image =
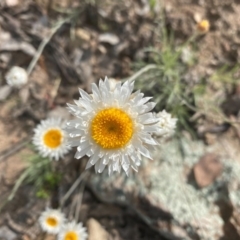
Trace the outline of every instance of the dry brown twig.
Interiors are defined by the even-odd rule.
[[[8,226],[14,231],[23,235],[24,234],[29,236],[31,240],[32,239],[36,239],[36,238],[35,234],[31,233],[30,231],[23,228],[23,227],[16,223],[14,221],[11,217],[9,213],[6,213],[6,218]]]

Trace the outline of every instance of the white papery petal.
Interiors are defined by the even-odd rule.
[[[111,176],[113,172],[113,168],[112,164],[109,164],[108,167],[108,172],[109,176]]]
[[[138,135],[141,137],[142,141],[146,143],[146,144],[153,145],[158,145],[158,143],[152,138],[150,134],[142,134],[144,133]]]
[[[74,147],[79,146],[80,142],[80,140],[78,139],[72,139],[71,141],[70,139],[69,145],[70,143],[72,147]]]
[[[84,90],[80,89],[79,88],[79,92],[81,96],[84,100],[91,101],[91,98],[88,93],[87,94]]]
[[[148,149],[143,146],[140,146],[138,150],[142,155],[152,160],[152,158],[149,151],[147,150]]]
[[[130,166],[130,162],[127,156],[123,155],[122,156],[122,160],[121,164],[123,169],[124,169],[125,173],[129,168]]]
[[[137,172],[138,172],[138,167],[135,162],[131,159],[130,160],[130,164],[133,170]]]
[[[98,173],[102,173],[104,169],[106,166],[103,161],[105,160],[103,159],[102,158],[99,162],[98,171]]]
[[[93,165],[98,161],[99,157],[99,154],[96,150],[96,153],[90,158],[92,158],[91,161],[92,166]]]
[[[86,169],[87,169],[93,166],[91,163],[91,160],[89,159],[85,168]]]
[[[89,146],[85,148],[80,150],[81,151],[77,151],[74,157],[77,159],[80,159],[81,158],[90,150],[91,146]]]
[[[119,156],[118,159],[114,161],[113,162],[113,171],[119,171],[120,165],[119,160]]]
[[[81,140],[81,145],[78,146],[77,149],[80,153],[83,149],[85,149],[90,146],[89,141],[86,141],[82,142]]]
[[[98,170],[100,166],[100,160],[94,165],[95,173],[98,173]]]
[[[139,118],[140,122],[143,123],[144,123],[148,120],[155,120],[155,121],[158,119],[152,118],[152,116],[153,118],[152,113],[146,113],[139,116]]]
[[[148,102],[150,103],[146,103],[142,108],[141,110],[140,108],[139,114],[140,114],[151,111],[156,105],[156,103],[152,102]]]
[[[93,95],[93,99],[98,102],[99,100],[100,102],[101,95],[99,90],[96,84],[94,83],[92,83],[92,90],[93,94],[91,95]]]
[[[154,132],[158,131],[159,127],[155,125],[147,125],[145,126],[144,127],[144,131],[151,133],[156,133]]]
[[[109,160],[110,160],[108,155],[106,155],[103,161],[103,162],[106,166],[109,162]]]

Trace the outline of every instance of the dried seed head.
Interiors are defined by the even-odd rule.
[[[25,85],[28,81],[28,75],[25,69],[22,68],[17,66],[13,66],[8,72],[5,77],[8,85],[12,86],[13,87],[20,88]]]

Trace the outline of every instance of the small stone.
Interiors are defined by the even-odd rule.
[[[120,40],[119,39],[117,35],[110,33],[103,33],[105,34],[100,34],[99,39],[100,42],[109,43],[110,45],[114,45],[118,44]]]
[[[25,87],[21,89],[20,88],[19,95],[22,102],[22,103],[26,104],[24,103],[27,103],[28,100],[30,95],[29,88],[27,87]]]
[[[222,172],[222,165],[220,161],[219,162],[218,157],[216,154],[212,153],[207,153],[201,158],[197,164],[196,163],[193,169],[195,178],[195,179],[199,187],[202,188],[208,186],[214,182],[218,176],[220,176]]]
[[[191,63],[191,62],[193,59],[193,53],[189,47],[184,47],[182,50],[181,55],[181,59],[183,62],[183,63],[187,64]]]
[[[111,240],[111,238],[107,231],[104,229],[98,221],[92,218],[90,219],[89,219],[87,223],[88,229],[88,233],[89,235],[88,240]]]
[[[47,234],[44,240],[55,240],[57,238],[53,235],[48,234],[48,236]]]
[[[202,17],[200,13],[195,13],[193,16],[193,17],[195,21],[196,23],[197,21],[197,23],[201,21]]]
[[[7,85],[2,86],[4,87],[0,87],[0,101],[2,101],[6,99],[10,94],[12,90],[11,86]]]
[[[102,54],[106,54],[107,53],[107,49],[102,45],[100,45],[99,44],[98,49]]]
[[[13,7],[19,4],[19,0],[6,0],[6,5],[9,7]]]
[[[213,145],[215,142],[216,144],[217,138],[216,134],[208,133],[207,133],[204,135],[206,143],[209,145]]]
[[[86,41],[90,41],[91,37],[89,32],[87,30],[80,28],[79,27],[76,31],[76,36],[78,39],[88,42]]]
[[[16,233],[12,231],[8,228],[5,226],[4,226],[0,228],[0,239],[3,240],[15,240],[17,238],[17,234]]]

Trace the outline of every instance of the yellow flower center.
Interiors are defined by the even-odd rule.
[[[53,227],[57,226],[58,222],[54,217],[48,217],[46,221],[48,225],[51,225],[49,226]]]
[[[124,146],[128,143],[131,138],[133,134],[133,128],[134,128],[132,120],[123,110],[115,108],[110,108],[99,111],[93,119],[91,125],[91,131],[93,140],[103,148],[106,149],[115,149],[120,148]]]
[[[54,148],[52,149],[59,147],[61,145],[63,137],[62,132],[58,129],[51,129],[49,130],[44,134],[43,139],[45,145],[50,148]]]
[[[64,240],[80,240],[75,232],[71,231],[69,232],[65,235]]]

